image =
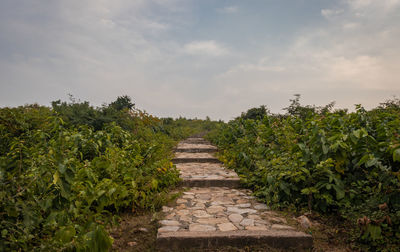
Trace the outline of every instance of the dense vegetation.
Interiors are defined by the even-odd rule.
[[[325,107],[301,106],[297,95],[291,102],[285,115],[270,114],[265,107],[253,108],[226,124],[222,124],[208,136],[221,150],[220,157],[228,167],[234,168],[243,179],[246,185],[252,189],[258,197],[273,207],[294,207],[299,211],[311,210],[324,214],[335,215],[339,218],[353,224],[352,239],[365,248],[393,251],[399,249],[400,239],[400,100],[390,100],[367,112],[361,105],[356,105],[356,111],[351,113],[345,110],[333,110],[333,102]]]
[[[118,220],[118,213],[128,210],[134,212],[141,209],[158,209],[166,199],[168,188],[175,185],[179,180],[177,171],[170,161],[173,148],[178,140],[204,129],[210,128],[213,122],[208,121],[165,118],[160,120],[136,108],[129,97],[123,95],[115,101],[96,109],[87,102],[81,102],[71,98],[71,102],[54,101],[51,108],[37,105],[28,105],[15,108],[0,108],[0,115],[0,251],[21,250],[25,251],[46,250],[108,251],[113,241],[107,232],[107,226]]]

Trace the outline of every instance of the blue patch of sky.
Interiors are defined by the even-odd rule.
[[[186,41],[195,40],[214,40],[224,42],[234,46],[239,49],[248,49],[248,44],[250,43],[255,45],[267,42],[272,45],[281,45],[300,32],[305,28],[314,26],[325,21],[321,14],[321,9],[332,7],[332,1],[322,0],[276,1],[263,1],[259,0],[255,1],[225,1],[205,0],[207,1],[198,1],[193,12],[194,16],[192,25],[181,35]],[[221,9],[229,6],[237,6],[237,12],[233,13],[221,13]]]

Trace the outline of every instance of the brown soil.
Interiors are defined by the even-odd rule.
[[[315,213],[308,214],[308,213],[305,214],[312,223],[312,227],[307,229],[303,228],[299,224],[296,219],[297,215],[295,213],[286,211],[287,212],[279,212],[285,216],[288,222],[289,223],[294,226],[297,226],[298,230],[311,234],[313,238],[313,244],[314,246],[312,250],[314,252],[343,252],[360,251],[352,249],[352,244],[349,243],[349,236],[348,232],[350,229],[348,225],[342,221],[339,221],[334,217],[321,216]]]
[[[156,251],[155,244],[157,232],[157,213],[147,213],[136,215],[131,214],[133,213],[126,213],[121,216],[121,220],[119,226],[115,227],[110,233],[114,240],[112,251],[142,251],[140,252]]]

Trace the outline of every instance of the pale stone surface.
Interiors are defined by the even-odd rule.
[[[286,219],[282,218],[275,212],[270,210],[267,205],[257,202],[249,189],[235,189],[219,186],[221,187],[193,187],[184,192],[176,201],[177,205],[173,208],[165,207],[162,210],[166,216],[160,223],[161,227],[159,229],[159,233],[176,232],[209,232],[213,231],[228,232],[242,232],[248,230],[248,232],[275,230],[292,230],[293,228],[286,225]],[[233,171],[225,169],[221,164],[213,163],[181,163],[176,165],[183,179],[203,179],[207,180],[214,179],[218,180],[231,179],[238,179],[237,174]],[[201,152],[181,152],[176,154],[176,157],[213,158],[213,154]],[[205,144],[197,144],[183,143],[179,147],[186,147],[190,149],[205,147]]]
[[[208,194],[198,194],[196,198],[204,200],[208,200],[212,197]]]
[[[301,216],[296,219],[303,228],[307,228],[306,229],[311,227],[312,226],[312,222],[304,215]]]
[[[193,216],[197,217],[198,218],[208,218],[212,216],[210,215],[206,212],[207,211],[202,210],[196,210],[193,212]]]
[[[168,215],[167,214],[166,219],[171,219],[177,214],[173,213],[172,213]]]
[[[223,217],[224,218],[202,218],[198,220],[199,223],[204,224],[219,224],[223,223],[228,222],[228,219]]]
[[[267,205],[263,204],[256,204],[254,207],[255,209],[260,210],[269,210],[269,207]]]
[[[246,199],[240,199],[236,202],[239,204],[242,204],[247,203],[250,201]]]
[[[205,149],[212,149],[216,150],[217,148],[215,146],[208,144],[200,144],[188,143],[182,142],[178,144],[177,148],[180,149],[200,149],[198,150]]]
[[[244,219],[240,222],[240,225],[245,226],[254,226],[254,221],[255,220],[246,218]]]
[[[179,227],[177,226],[164,226],[160,228],[159,227],[158,232],[175,232],[179,230]]]
[[[227,222],[229,223],[226,223],[218,224],[218,229],[222,231],[232,231],[237,230],[236,226],[231,223]]]
[[[243,220],[243,216],[239,214],[230,214],[232,215],[228,215],[230,216],[228,217],[231,222],[235,223],[239,223]]]
[[[183,199],[179,199],[175,202],[178,204],[185,203],[187,203],[187,200]]]
[[[175,153],[175,158],[215,158],[215,156],[213,154],[209,153],[191,153],[181,152],[177,152],[179,153]]]
[[[234,171],[225,169],[222,164],[214,163],[179,163],[175,165],[180,172],[180,177],[185,180],[186,179],[221,179],[238,178],[237,174]]]
[[[256,220],[260,220],[262,218],[258,215],[251,214],[247,216],[249,217],[248,218]]]
[[[189,210],[183,209],[185,210],[181,210],[177,211],[177,214],[180,215],[187,215],[191,212]]]
[[[268,221],[263,219],[258,219],[260,220],[255,220],[255,225],[265,225],[263,224],[268,225],[272,224]]]
[[[164,220],[160,221],[161,226],[162,225],[171,226],[178,226],[181,224],[177,221],[169,220]]]
[[[294,228],[286,225],[277,224],[273,224],[271,227],[271,229],[284,230],[294,230]]]
[[[164,213],[169,212],[170,212],[174,209],[173,208],[165,206],[164,207],[163,205],[162,210]]]
[[[216,229],[215,227],[210,225],[196,224],[190,224],[189,227],[189,231],[202,232],[211,231],[215,231]]]
[[[208,209],[207,207],[207,212],[210,214],[214,214],[219,212],[223,212],[226,208],[225,207],[216,205],[214,205],[210,206]]]
[[[182,216],[180,216],[179,220],[182,221],[188,222],[192,222],[192,217],[184,215]]]
[[[246,226],[245,228],[246,230],[261,231],[267,230],[269,229],[268,227],[264,225],[259,225],[261,226]]]
[[[257,211],[257,210],[249,208],[244,208],[244,209],[236,207],[228,207],[227,211],[230,212],[239,213],[237,214],[252,213],[256,213]]]
[[[184,199],[185,203],[180,204],[172,210],[168,209],[166,220],[159,222],[162,226],[161,232],[181,232],[188,231],[205,232],[213,230],[226,231],[242,230],[257,231],[269,230],[273,229],[278,230],[290,230],[294,229],[286,225],[286,219],[282,218],[275,212],[269,210],[262,204],[250,198],[244,198],[249,195],[250,191],[243,189],[233,189],[225,187],[215,187],[203,188],[193,187],[183,194],[181,198],[177,199],[177,202],[182,202],[183,196],[189,195],[194,197]],[[172,231],[177,228],[168,228],[170,227],[178,227],[178,231]]]

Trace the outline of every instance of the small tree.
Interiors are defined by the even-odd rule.
[[[259,120],[263,118],[267,115],[268,110],[267,110],[266,106],[263,105],[258,108],[253,108],[249,109],[246,113],[242,113],[241,117],[244,119],[248,119]]]
[[[124,109],[132,110],[130,109],[134,108],[135,104],[131,102],[131,98],[129,96],[125,95],[126,96],[118,96],[116,100],[114,102],[110,103],[109,107],[111,107],[115,109],[116,110],[120,111]]]

